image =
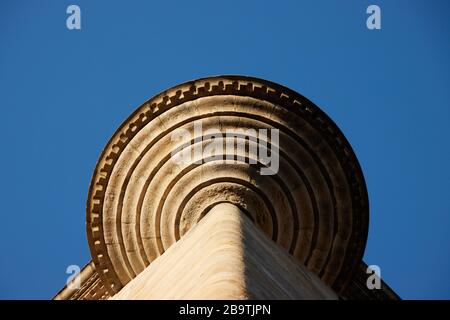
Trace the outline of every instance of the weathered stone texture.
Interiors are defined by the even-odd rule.
[[[299,263],[285,250],[271,240],[254,225],[236,206],[229,204],[218,204],[190,231],[122,289],[112,299],[305,299],[337,299],[337,295],[316,276]]]

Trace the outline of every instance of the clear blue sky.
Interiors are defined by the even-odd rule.
[[[242,74],[260,77],[286,85],[314,101],[338,124],[354,148],[364,171],[370,198],[370,227],[365,262],[381,266],[381,276],[403,298],[450,299],[450,1],[219,1],[76,1],[13,1],[0,2],[0,45],[1,167],[0,298],[50,298],[66,283],[66,266],[73,264],[85,265],[90,258],[85,231],[85,206],[88,187],[93,169],[101,150],[117,127],[136,107],[159,91],[190,79],[219,74]],[[81,6],[82,30],[69,31],[66,27],[66,8],[70,3]],[[371,31],[366,28],[366,8],[370,3],[381,6],[382,30]]]

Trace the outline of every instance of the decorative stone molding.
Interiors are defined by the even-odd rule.
[[[153,97],[136,110],[118,129],[103,150],[92,177],[87,204],[87,236],[95,268],[110,296],[116,293],[180,238],[215,205],[222,202],[229,202],[239,207],[257,226],[339,293],[347,286],[361,263],[368,231],[368,197],[362,172],[350,145],[342,133],[330,118],[308,99],[285,87],[265,80],[241,76],[219,76],[187,82],[169,89]],[[240,129],[279,129],[279,142],[280,168],[275,176],[260,175],[261,163],[255,165],[240,161],[193,163],[181,165],[171,162],[171,154],[177,147],[208,143],[208,136],[199,142],[199,137],[188,137],[174,145],[170,133],[179,128],[193,130],[194,121],[202,121],[203,128]],[[233,154],[234,159],[248,158],[250,154]]]

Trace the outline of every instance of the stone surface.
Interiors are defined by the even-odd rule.
[[[155,260],[142,272],[120,290],[112,299],[254,299],[337,299],[337,295],[316,276],[299,263],[284,249],[275,243],[253,224],[236,206],[224,203],[216,206],[195,226],[183,237],[163,254]]]

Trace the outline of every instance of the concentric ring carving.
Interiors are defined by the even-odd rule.
[[[366,241],[368,225],[368,202],[365,182],[358,162],[348,142],[332,120],[311,102],[296,92],[274,83],[259,79],[241,76],[219,76],[187,82],[172,88],[152,98],[136,110],[119,128],[105,147],[96,166],[90,186],[87,204],[87,234],[92,257],[98,273],[111,295],[117,292],[189,230],[215,205],[222,202],[229,202],[238,206],[271,238],[287,250],[337,291],[343,290],[361,261]],[[279,172],[275,175],[261,175],[260,169],[265,165],[253,158],[255,164],[249,164],[250,154],[237,150],[232,154],[223,153],[234,159],[223,161],[203,161],[214,159],[193,158],[191,163],[180,164],[172,161],[172,154],[183,147],[205,146],[211,141],[209,135],[202,133],[214,128],[239,132],[243,129],[279,129]],[[171,133],[180,128],[194,132],[195,121],[201,121],[203,130],[200,136],[188,136],[175,142],[171,140]],[[273,146],[274,141],[267,141],[269,148]],[[246,139],[237,134],[235,139]]]

